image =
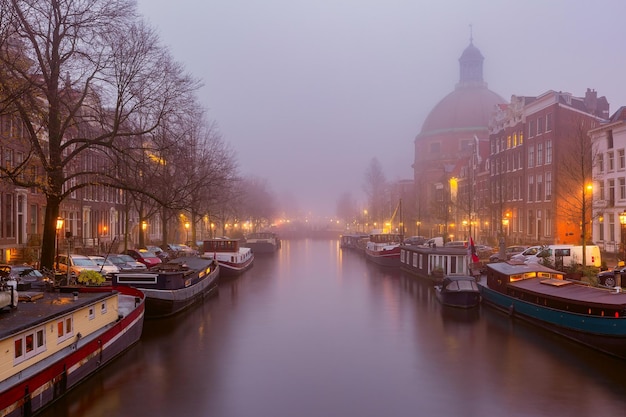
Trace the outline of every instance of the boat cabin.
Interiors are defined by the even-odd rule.
[[[204,240],[203,245],[203,250],[205,253],[210,252],[210,253],[221,252],[238,252],[240,245],[240,239],[217,238],[217,239]]]

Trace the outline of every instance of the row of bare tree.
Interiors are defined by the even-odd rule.
[[[140,18],[133,0],[0,0],[0,113],[20,122],[19,134],[12,137],[12,146],[20,148],[22,156],[15,164],[1,166],[1,178],[17,186],[35,188],[45,195],[46,205],[42,242],[41,266],[52,267],[55,250],[55,225],[61,203],[73,193],[88,186],[102,186],[125,191],[128,211],[135,210],[143,220],[159,214],[163,225],[180,212],[186,212],[193,224],[200,217],[269,219],[273,213],[273,198],[267,184],[257,179],[243,179],[238,175],[235,154],[224,142],[215,124],[208,120],[196,97],[201,82],[186,72],[161,43],[156,32]],[[167,242],[167,227],[163,227],[163,242]]]

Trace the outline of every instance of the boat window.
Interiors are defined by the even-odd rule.
[[[71,316],[67,316],[57,321],[57,342],[59,343],[65,341],[73,336],[73,320]]]
[[[45,332],[44,327],[40,327],[32,331],[21,335],[14,340],[14,364],[17,364],[34,356],[46,350],[45,339]]]
[[[510,282],[514,282],[520,280],[524,278],[522,274],[515,274],[510,276]]]

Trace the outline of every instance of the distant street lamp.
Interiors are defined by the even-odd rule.
[[[64,219],[60,217],[58,217],[56,221],[56,269],[60,268],[59,267],[59,233],[60,231],[63,227],[64,223]]]
[[[189,235],[190,223],[185,221],[184,226],[186,230],[186,244],[189,244]]]

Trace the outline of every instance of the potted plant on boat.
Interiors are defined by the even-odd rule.
[[[443,279],[444,273],[444,271],[441,265],[437,265],[432,269],[431,274],[434,277],[432,278],[439,279],[437,280]]]
[[[99,272],[91,270],[82,270],[79,274],[77,279],[79,283],[90,286],[98,286],[102,284],[106,279]]]

